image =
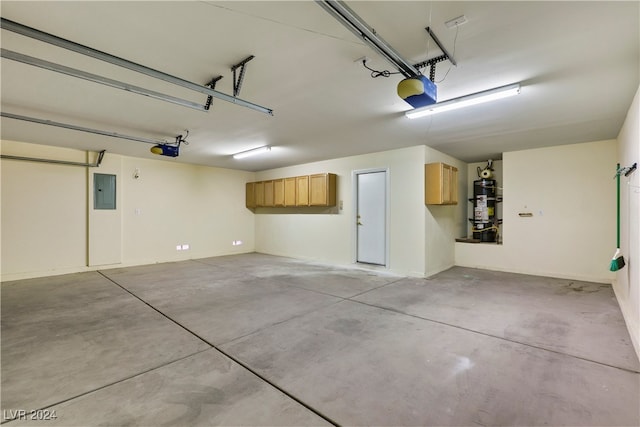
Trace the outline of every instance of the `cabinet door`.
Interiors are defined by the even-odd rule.
[[[255,185],[254,189],[255,193],[255,206],[257,207],[261,207],[265,206],[264,203],[264,182],[256,182]]]
[[[441,190],[442,194],[442,204],[451,204],[451,166],[442,163],[442,186]]]
[[[442,187],[443,163],[431,163],[425,165],[425,204],[443,204],[444,202]]]
[[[272,181],[265,181],[264,184],[264,206],[267,207],[273,207],[274,205],[274,182]]]
[[[296,178],[296,187],[297,191],[296,198],[296,206],[309,206],[309,176],[300,176]]]
[[[425,165],[425,204],[432,205],[457,204],[458,200],[457,175],[458,170],[454,167],[443,163],[431,163]]]
[[[458,169],[450,165],[449,179],[450,181],[449,185],[450,189],[449,195],[449,204],[458,204]]]
[[[311,206],[335,206],[336,202],[336,174],[328,174],[323,174],[311,175],[309,185],[310,189],[309,204]]]
[[[255,194],[255,182],[249,182],[251,183],[246,183],[246,207],[251,209],[256,207]]]
[[[296,206],[296,177],[284,178],[284,206]]]
[[[274,206],[278,207],[282,207],[285,206],[284,199],[284,179],[278,179],[273,181],[274,201]]]

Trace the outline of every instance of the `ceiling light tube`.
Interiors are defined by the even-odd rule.
[[[408,111],[405,114],[406,117],[412,119],[466,107],[496,100],[516,95],[520,93],[520,84],[517,83],[508,85],[452,99],[424,107]]]
[[[269,146],[264,146],[234,154],[233,153],[233,158],[236,159],[241,159],[259,154],[265,153],[271,151],[271,147]]]

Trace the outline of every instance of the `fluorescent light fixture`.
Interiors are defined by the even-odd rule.
[[[516,83],[456,98],[409,111],[405,113],[405,117],[412,119],[426,116],[456,109],[471,106],[500,99],[516,95],[520,93],[520,84]]]
[[[263,146],[257,148],[233,154],[233,158],[236,159],[241,159],[255,155],[268,152],[272,150],[270,146]]]

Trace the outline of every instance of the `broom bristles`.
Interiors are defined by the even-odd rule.
[[[623,268],[625,266],[625,262],[623,257],[618,247],[616,251],[610,264],[610,271],[614,272],[619,270]]]

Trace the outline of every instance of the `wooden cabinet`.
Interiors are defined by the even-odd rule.
[[[296,177],[284,178],[284,206],[287,207],[296,206]]]
[[[425,165],[425,204],[430,205],[452,205],[458,203],[458,186],[457,177],[458,169],[450,165],[443,163],[430,163]]]
[[[273,181],[274,193],[274,207],[285,207],[284,195],[285,197],[284,190],[284,179],[277,179]]]
[[[250,183],[246,183],[246,207],[251,209],[256,207],[255,186],[256,182],[248,182]]]
[[[328,173],[284,178],[257,182],[246,183],[246,207],[250,209],[261,207],[296,207],[319,206],[336,206],[336,185],[337,175]]]
[[[273,207],[274,205],[274,185],[273,181],[265,181],[264,184],[264,202],[263,206],[268,207]]]
[[[297,191],[296,198],[296,206],[309,206],[309,176],[297,176],[296,179],[296,187]]]
[[[264,182],[256,182],[255,185],[254,189],[255,197],[255,201],[254,206],[257,207],[261,207],[265,206],[264,201]]]
[[[323,173],[325,174],[317,174],[309,176],[309,206],[336,206],[336,174]]]

